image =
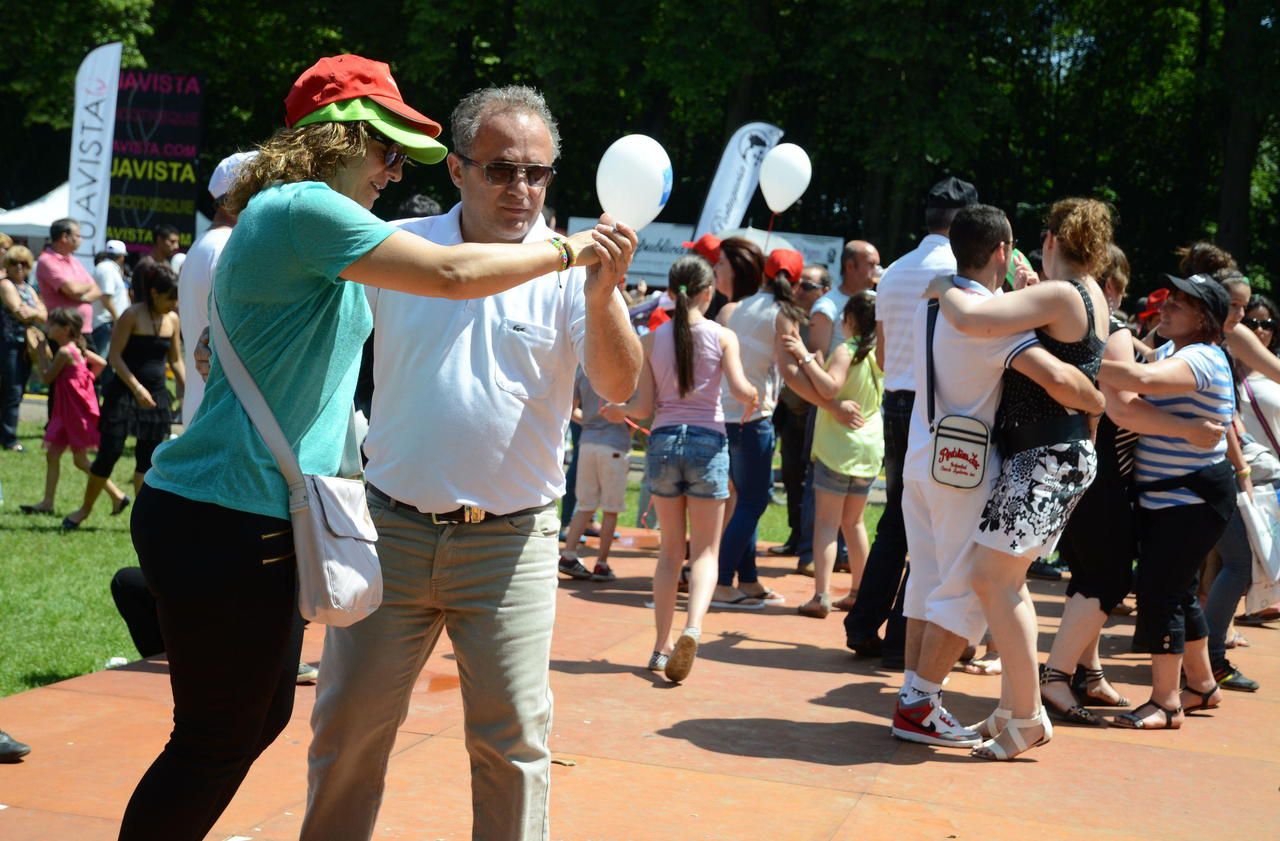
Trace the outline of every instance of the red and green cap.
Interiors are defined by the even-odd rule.
[[[400,145],[410,159],[425,164],[433,164],[442,161],[448,154],[446,147],[418,128],[398,118],[393,112],[367,97],[360,97],[330,103],[298,119],[294,124],[295,128],[321,122],[364,122],[380,134]]]

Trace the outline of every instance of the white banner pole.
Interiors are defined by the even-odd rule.
[[[75,254],[91,272],[94,256],[105,248],[114,131],[122,49],[122,43],[114,42],[97,47],[86,56],[76,75],[72,144],[69,169],[70,197],[69,216],[79,223],[83,242]]]

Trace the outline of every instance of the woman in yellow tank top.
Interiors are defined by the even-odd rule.
[[[871,485],[879,472],[885,450],[880,406],[883,392],[883,375],[875,361],[875,294],[865,291],[850,298],[842,314],[844,334],[850,337],[834,351],[824,371],[797,337],[784,337],[784,347],[797,358],[800,368],[821,397],[837,401],[856,401],[866,422],[855,430],[841,423],[824,408],[820,408],[814,430],[812,457],[814,464],[815,514],[814,536],[815,560],[815,593],[811,600],[798,608],[800,614],[817,618],[826,618],[832,607],[829,591],[836,553],[837,530],[842,528],[848,549],[853,588],[841,603],[850,604],[860,582],[869,547],[863,514]]]

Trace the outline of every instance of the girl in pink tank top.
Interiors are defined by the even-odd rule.
[[[48,338],[59,345],[57,353],[51,353],[47,341],[35,352],[41,380],[52,387],[53,407],[44,437],[47,465],[44,499],[36,505],[20,505],[21,512],[28,514],[53,514],[56,491],[60,476],[61,455],[68,449],[72,451],[74,465],[87,474],[90,464],[87,451],[99,445],[99,406],[94,388],[95,374],[106,368],[106,360],[89,350],[82,335],[83,319],[77,309],[57,308],[49,313],[47,332]],[[113,484],[109,483],[111,496],[118,501],[124,496]]]
[[[719,398],[722,377],[737,400],[754,405],[759,395],[744,375],[735,334],[703,317],[714,293],[714,272],[702,257],[686,256],[674,262],[669,274],[669,289],[677,302],[673,319],[644,338],[645,363],[636,395],[623,408],[635,418],[655,417],[646,455],[646,478],[660,524],[660,546],[653,587],[656,639],[648,667],[677,682],[687,678],[695,658],[703,620],[715,589],[720,535],[728,489],[728,450]],[[673,646],[671,639],[679,573],[685,552],[686,516],[691,547],[691,567],[686,627]]]

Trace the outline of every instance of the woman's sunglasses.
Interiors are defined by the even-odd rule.
[[[412,165],[413,163],[397,142],[386,137],[366,124],[365,129],[370,138],[386,146],[388,150],[384,157],[384,163],[387,168],[393,168],[399,165]]]
[[[1274,330],[1277,321],[1273,318],[1262,320],[1246,317],[1241,320],[1247,328],[1252,329]]]

